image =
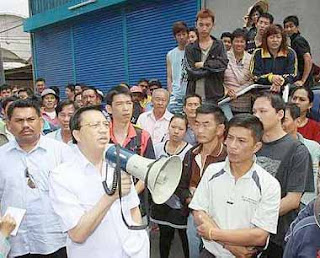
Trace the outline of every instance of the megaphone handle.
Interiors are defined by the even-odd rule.
[[[149,173],[154,163],[155,163],[160,159],[158,159],[148,165],[148,168],[145,179],[145,190],[144,194],[146,213],[147,219],[147,223],[143,225],[138,226],[130,225],[127,222],[124,216],[122,208],[122,200],[121,181],[121,172],[120,167],[119,165],[119,170],[115,172],[118,174],[118,180],[119,194],[119,198],[121,211],[121,215],[124,223],[127,227],[128,229],[133,230],[143,230],[147,228],[149,226],[150,222],[149,202],[148,197],[148,190],[147,185]]]

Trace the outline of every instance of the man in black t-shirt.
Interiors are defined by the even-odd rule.
[[[297,86],[304,86],[309,88],[313,85],[312,72],[313,61],[312,60],[310,46],[308,42],[305,38],[300,35],[299,26],[299,20],[297,16],[288,16],[283,20],[284,28],[286,33],[290,38],[291,42],[291,46],[297,54],[298,64],[298,80],[294,84]]]
[[[284,238],[285,234],[289,228],[291,222],[296,218],[302,194],[305,192],[314,191],[312,167],[311,158],[307,148],[301,143],[293,139],[290,135],[286,134],[282,128],[281,120],[284,118],[285,107],[285,103],[279,95],[269,93],[265,93],[256,99],[253,106],[253,114],[257,116],[262,122],[264,127],[263,144],[262,148],[257,154],[257,158],[258,164],[278,179],[281,186],[281,200],[278,227],[276,235],[271,235],[268,248],[264,253],[264,257],[277,258],[282,258],[284,245]]]

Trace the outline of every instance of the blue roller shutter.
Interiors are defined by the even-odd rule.
[[[181,20],[185,21],[188,26],[194,26],[195,18],[197,11],[197,0],[157,0],[159,1],[142,2],[139,4],[135,4],[126,8],[126,17],[128,52],[129,76],[129,81],[131,85],[136,83],[141,78],[157,78],[161,80],[164,86],[166,84],[166,55],[169,50],[173,48],[176,44],[172,34],[172,26],[174,22]]]
[[[37,77],[44,77],[46,81],[49,86],[59,86],[63,87],[69,82],[73,82],[72,63],[72,51],[70,31],[70,27],[68,25],[60,26],[58,27],[52,27],[39,31],[35,32],[35,54],[36,52],[35,60],[37,69],[36,74]]]
[[[104,9],[90,14],[90,16],[84,17],[76,23],[73,28],[74,40],[75,69],[77,82],[81,82],[90,85],[98,87],[105,92],[110,88],[124,81],[125,81],[125,61],[123,39],[121,10],[117,9]]]

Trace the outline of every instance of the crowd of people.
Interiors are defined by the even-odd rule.
[[[176,229],[180,237],[184,258],[209,257],[316,257],[320,255],[320,198],[319,194],[320,124],[308,116],[314,102],[311,52],[309,44],[299,31],[299,19],[295,16],[288,16],[281,25],[273,23],[273,16],[267,12],[267,6],[259,4],[250,8],[244,28],[222,34],[220,40],[210,35],[215,23],[215,15],[208,9],[201,9],[196,16],[196,28],[188,28],[184,21],[174,22],[172,30],[178,46],[167,53],[167,83],[166,87],[157,79],[141,79],[134,85],[121,83],[104,93],[97,88],[79,83],[65,86],[65,100],[60,99],[59,87],[48,87],[44,78],[37,78],[34,92],[28,88],[15,88],[5,84],[1,86],[0,157],[0,193],[1,205],[0,234],[0,252],[3,257],[46,257],[52,258],[107,257],[150,257],[150,245],[148,231],[140,228],[149,214],[152,225],[148,230],[159,233],[160,258],[168,258]],[[154,159],[176,155],[180,158],[183,166],[181,179],[173,195],[163,204],[153,204],[143,181],[124,173],[117,179],[117,166],[104,158],[105,147],[110,143],[118,145],[144,157]],[[16,225],[15,219],[6,212],[9,207],[19,208],[26,211],[16,234],[10,235]],[[290,89],[289,101],[285,102],[282,96],[286,86]],[[243,91],[252,84],[265,85],[250,91]],[[121,180],[121,190],[111,187]],[[222,98],[230,97],[230,102],[218,103]]]

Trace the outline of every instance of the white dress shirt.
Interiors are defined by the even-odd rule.
[[[0,147],[0,186],[1,214],[4,214],[9,206],[26,209],[26,213],[22,221],[16,236],[10,237],[11,248],[10,257],[21,256],[29,253],[38,254],[49,254],[58,250],[66,245],[66,236],[62,231],[60,219],[54,212],[50,202],[48,188],[48,180],[50,171],[61,163],[72,158],[74,155],[69,146],[54,140],[41,136],[37,145],[28,153],[21,149],[15,139]],[[26,176],[26,168],[28,169],[29,177],[34,182],[35,188],[28,187],[28,179]]]
[[[94,207],[105,193],[102,182],[106,177],[100,175],[95,166],[87,160],[87,159],[76,146],[75,151],[77,157],[75,162],[68,162],[56,168],[50,176],[50,195],[54,209],[61,218],[63,222],[63,230],[68,231],[76,226],[83,215]],[[90,257],[99,258],[130,258],[145,258],[149,257],[149,240],[146,230],[129,230],[124,223],[121,216],[120,203],[118,198],[112,205],[101,222],[84,243],[75,243],[68,236],[67,243],[67,253],[69,258],[86,258]],[[129,195],[122,198],[122,207],[123,213],[129,225],[133,225],[130,210],[139,205],[139,199],[133,185]],[[114,170],[109,163],[108,168],[108,186],[111,183]],[[105,171],[105,162],[103,171]]]
[[[168,131],[169,124],[173,114],[166,110],[164,114],[160,119],[156,120],[152,109],[151,111],[145,112],[140,115],[137,121],[137,125],[141,126],[142,129],[146,130],[150,134],[152,141],[154,145],[163,141],[167,139]]]
[[[62,136],[61,128],[58,129],[45,135],[45,137],[51,138],[61,142],[64,142]],[[73,143],[71,139],[67,144],[72,147]]]

